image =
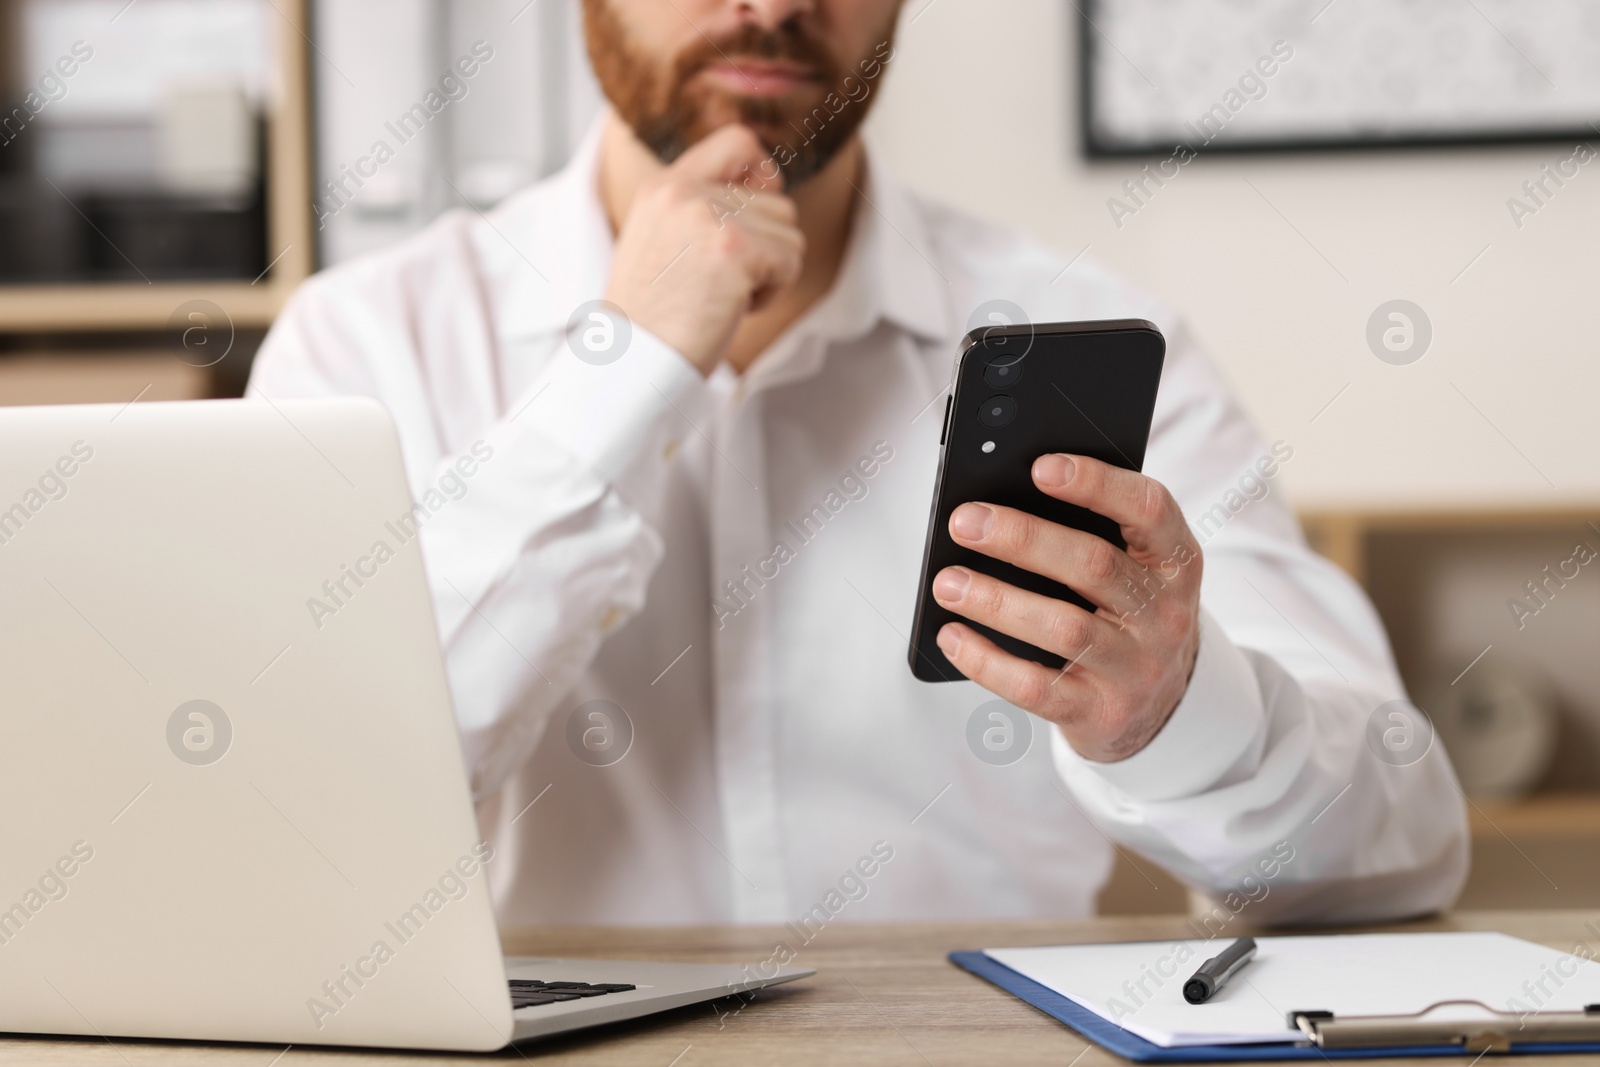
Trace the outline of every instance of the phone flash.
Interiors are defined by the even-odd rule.
[[[995,442],[992,439],[984,442],[981,447],[981,451],[984,453],[992,453],[996,446]]]

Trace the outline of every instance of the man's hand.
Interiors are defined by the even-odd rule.
[[[805,248],[794,204],[777,186],[761,189],[760,172],[768,154],[757,136],[745,126],[729,125],[704,138],[643,187],[632,202],[619,234],[606,298],[621,307],[631,320],[675,348],[705,373],[720,361],[743,317],[799,278]]]
[[[957,543],[1067,585],[1098,607],[1093,614],[1074,605],[1027,591],[962,567],[945,568],[935,579],[932,590],[939,604],[972,620],[1069,659],[1061,672],[1011,655],[964,623],[948,623],[940,631],[937,642],[949,660],[965,675],[1009,702],[1058,724],[1076,751],[1088,759],[1110,763],[1131,756],[1155,738],[1183,696],[1198,653],[1201,553],[1175,501],[1163,485],[1143,475],[1083,457],[1045,455],[1032,466],[1033,483],[1046,494],[1106,516],[1120,525],[1126,552],[1103,539],[1013,509],[977,503],[964,504],[952,514],[949,531]]]

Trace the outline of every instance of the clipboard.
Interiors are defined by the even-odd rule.
[[[1058,1020],[1094,1043],[1131,1061],[1145,1063],[1239,1062],[1308,1059],[1347,1059],[1478,1055],[1484,1050],[1480,1043],[1468,1048],[1467,1034],[1451,1035],[1455,1040],[1439,1041],[1441,1034],[1425,1014],[1402,1016],[1337,1016],[1311,1009],[1290,1013],[1289,1026],[1307,1034],[1306,1039],[1292,1042],[1164,1047],[1149,1042],[978,951],[959,951],[948,954],[953,963],[1001,988]],[[1600,1033],[1600,1013],[1548,1013],[1572,1040],[1553,1040],[1554,1029],[1540,1029],[1529,1034],[1536,1040],[1508,1042],[1496,1051],[1512,1054],[1553,1054],[1600,1053]],[[1343,1039],[1394,1039],[1402,1029],[1417,1040],[1392,1043],[1344,1044]],[[1518,1017],[1505,1016],[1514,1026]]]

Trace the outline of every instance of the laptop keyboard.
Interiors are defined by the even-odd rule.
[[[511,979],[509,983],[513,1009],[570,1001],[635,990],[636,985],[620,983],[547,982],[535,980]]]

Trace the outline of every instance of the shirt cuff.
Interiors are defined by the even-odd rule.
[[[670,462],[680,438],[692,431],[692,415],[703,405],[707,389],[704,378],[692,363],[661,339],[635,325],[627,352],[608,364],[594,364],[578,358],[563,342],[519,405],[528,405],[527,418],[536,433],[570,453],[611,483],[620,481],[636,461],[654,456],[663,463]]]
[[[1265,726],[1265,710],[1256,677],[1247,659],[1208,612],[1201,610],[1198,656],[1187,690],[1167,722],[1148,746],[1126,759],[1111,764],[1086,760],[1063,742],[1056,747],[1063,772],[1071,776],[1092,774],[1135,801],[1162,801],[1199,794],[1215,786],[1257,741]]]

